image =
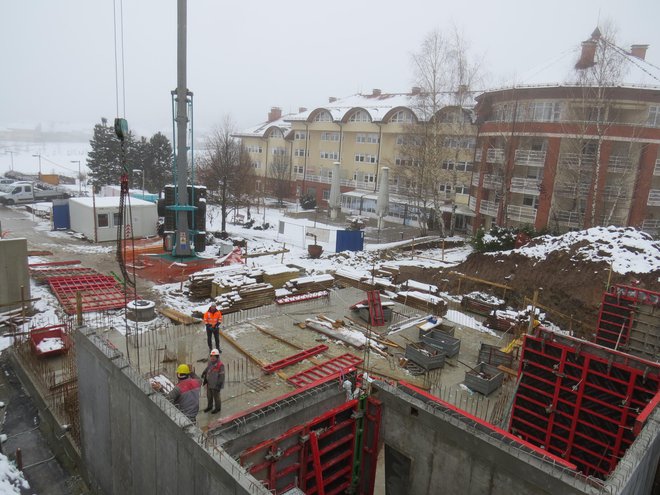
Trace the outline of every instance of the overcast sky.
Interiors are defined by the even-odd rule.
[[[626,47],[633,43],[649,43],[648,60],[660,66],[660,0],[556,0],[552,1],[474,0],[468,2],[433,0],[274,1],[188,0],[188,87],[194,94],[194,122],[197,135],[221,123],[225,115],[230,115],[240,130],[264,121],[271,106],[280,106],[285,113],[323,105],[329,96],[341,97],[378,88],[386,92],[406,92],[413,84],[409,57],[429,31],[457,26],[475,54],[483,56],[492,86],[500,85],[587,39],[599,20],[613,20],[618,30],[619,45]],[[117,117],[113,11],[113,0],[4,0],[0,9],[3,21],[0,36],[3,70],[0,79],[0,127],[18,126],[50,128],[55,123],[89,131],[101,117]],[[123,0],[125,116],[137,134],[149,135],[159,130],[172,135],[170,91],[176,87],[176,0]],[[124,115],[120,88],[120,115]]]

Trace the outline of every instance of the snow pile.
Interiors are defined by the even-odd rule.
[[[571,232],[556,237],[548,235],[534,239],[530,244],[521,248],[499,253],[487,253],[494,255],[516,253],[533,259],[544,260],[552,253],[564,251],[571,254],[571,260],[575,262],[589,261],[594,262],[604,262],[610,264],[613,270],[619,274],[634,273],[649,273],[660,269],[660,242],[654,240],[647,234],[633,228],[611,227],[596,227],[581,231]]]
[[[60,350],[65,348],[65,344],[62,338],[58,337],[48,337],[41,340],[37,346],[37,350],[39,354]]]
[[[5,455],[0,453],[0,493],[5,494],[21,494],[21,489],[25,490],[29,490],[30,486],[23,476],[22,472],[19,471],[13,463],[12,464]]]

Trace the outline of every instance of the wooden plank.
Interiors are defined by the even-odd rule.
[[[165,316],[178,323],[185,325],[199,323],[203,320],[189,316],[172,308],[166,307],[162,307],[157,310]]]

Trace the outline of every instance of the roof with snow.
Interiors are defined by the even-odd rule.
[[[515,87],[537,87],[584,86],[625,87],[655,89],[660,89],[660,67],[645,59],[648,45],[634,45],[628,50],[618,46],[601,34],[600,30],[596,29],[590,38],[579,45],[574,46],[542,64],[516,77]],[[588,55],[590,44],[594,50],[592,58]],[[607,66],[602,65],[606,59]]]
[[[264,138],[269,137],[273,129],[278,130],[282,135],[283,138],[290,129],[291,125],[288,119],[296,114],[287,114],[276,120],[263,122],[259,124],[239,132],[232,134],[236,137],[260,137]]]
[[[119,208],[120,196],[109,196],[107,197],[98,197],[94,198],[84,197],[73,198],[69,199],[69,203],[74,203],[89,207],[104,208]],[[130,198],[130,207],[144,207],[146,206],[155,208],[157,206],[152,202],[134,198]]]

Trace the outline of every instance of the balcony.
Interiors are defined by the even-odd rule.
[[[511,181],[511,192],[532,195],[540,195],[540,186],[542,181],[538,179],[523,178],[519,177],[514,177]]]
[[[504,158],[505,156],[504,149],[492,148],[487,149],[487,162],[494,163],[504,163]]]
[[[595,154],[564,153],[561,153],[559,159],[560,165],[573,169],[577,170],[592,169],[595,164]]]
[[[656,176],[660,176],[660,159],[657,159],[655,163],[655,166],[653,175]]]
[[[569,198],[584,198],[588,195],[590,184],[575,184],[557,183],[554,190],[554,195],[558,197]]]
[[[573,227],[577,227],[581,226],[584,217],[584,213],[572,211],[558,210],[555,214],[557,221],[568,226]]]
[[[546,151],[539,151],[531,150],[519,149],[515,151],[515,165],[522,165],[539,167],[543,167],[545,162],[546,155]]]
[[[524,223],[534,223],[536,216],[536,211],[535,207],[514,205],[509,205],[507,208],[507,216],[509,220],[516,221]]]
[[[660,219],[648,219],[643,221],[641,229],[646,232],[653,235],[658,235],[660,232]]]
[[[482,200],[480,204],[480,213],[494,217],[497,217],[498,206],[495,202],[491,201]]]
[[[472,177],[471,185],[475,187],[478,187],[479,183],[479,173],[474,173]]]
[[[482,158],[482,150],[481,148],[477,148],[475,152],[475,157],[474,159],[476,163],[481,162]]]
[[[476,198],[472,196],[470,196],[468,206],[471,211],[475,211],[476,213]]]
[[[606,186],[603,191],[603,197],[605,201],[629,200],[630,198],[628,190],[621,186]]]
[[[647,203],[648,206],[660,206],[660,189],[652,189],[649,193],[649,195]]]
[[[608,171],[612,173],[628,173],[631,169],[631,162],[628,156],[611,156],[608,161]]]
[[[484,176],[483,187],[489,189],[502,189],[502,177],[497,175],[485,174]]]

